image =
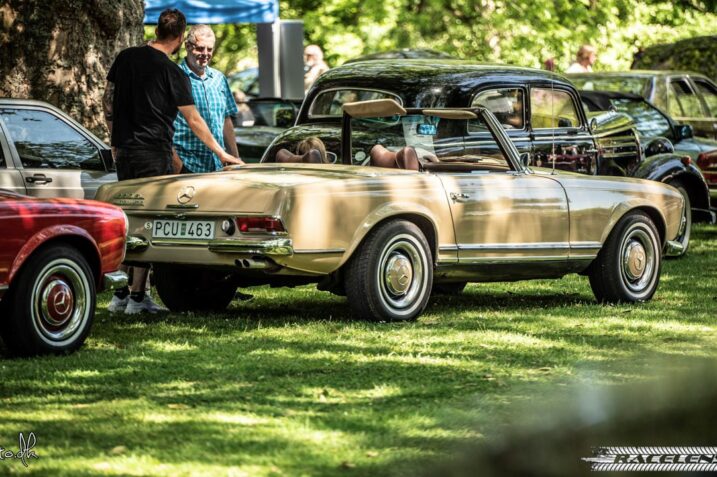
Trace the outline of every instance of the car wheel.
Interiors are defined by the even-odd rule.
[[[683,250],[679,255],[675,255],[675,257],[683,256],[686,253],[689,246],[689,242],[691,233],[692,218],[692,214],[690,198],[685,186],[681,181],[676,180],[668,182],[668,184],[676,188],[683,196],[685,203],[685,207],[683,211],[683,216],[685,219],[685,227],[683,233],[678,236],[675,240],[683,246]]]
[[[77,250],[69,246],[59,245],[41,249],[27,259],[3,301],[7,301],[4,308],[8,313],[5,323],[0,329],[5,345],[12,354],[25,356],[50,353],[69,353],[79,348],[84,342],[91,328],[96,305],[95,278],[84,256]]]
[[[424,235],[415,224],[402,220],[394,220],[381,225],[372,231],[356,252],[349,263],[345,275],[345,285],[348,301],[355,315],[359,317],[379,321],[403,321],[415,319],[424,309],[429,299],[433,276],[432,256],[430,248]]]
[[[224,311],[234,298],[237,286],[232,280],[227,280],[224,274],[213,272],[201,271],[196,269],[173,266],[162,266],[156,265],[154,269],[154,281],[159,296],[168,309],[175,312],[192,311]]]
[[[432,294],[449,295],[458,295],[462,294],[464,290],[467,285],[467,282],[456,282],[452,283],[433,283]]]
[[[643,212],[634,212],[622,218],[610,234],[591,269],[589,276],[591,287],[598,301],[611,303],[626,302],[636,302],[649,300],[655,292],[659,283],[661,264],[661,244],[657,230],[651,219]]]

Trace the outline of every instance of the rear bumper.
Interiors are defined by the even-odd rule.
[[[112,290],[120,288],[127,286],[128,282],[128,276],[124,272],[118,271],[107,273],[103,275],[103,290]]]
[[[239,239],[233,240],[226,239],[220,240],[201,241],[183,240],[172,240],[150,241],[144,237],[132,236],[127,239],[127,252],[142,252],[149,248],[176,247],[204,248],[211,252],[218,253],[225,253],[247,255],[262,255],[272,257],[290,256],[294,254],[291,240],[283,238],[264,240]]]

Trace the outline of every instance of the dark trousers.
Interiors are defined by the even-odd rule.
[[[141,149],[128,149],[118,148],[115,159],[117,169],[117,173],[119,181],[133,179],[166,175],[172,173],[172,155],[171,151],[157,151]]]

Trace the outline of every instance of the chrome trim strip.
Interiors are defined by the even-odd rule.
[[[531,250],[567,250],[571,247],[568,242],[541,242],[537,243],[516,243],[500,244],[496,243],[480,244],[458,244],[458,250],[483,250],[487,251],[498,250],[508,250],[512,251]]]
[[[598,254],[582,254],[578,255],[570,255],[569,259],[572,261],[573,260],[591,260],[596,258]]]
[[[167,207],[165,208],[176,209],[195,209],[199,208],[199,204],[169,204],[165,206]]]
[[[127,286],[128,282],[128,278],[127,274],[121,271],[117,271],[113,272],[107,273],[103,275],[103,282],[104,290],[112,290],[120,288]]]
[[[463,259],[464,258],[459,259],[459,264],[502,264],[513,263],[517,264],[547,261],[557,261],[564,262],[568,261],[568,257],[559,255],[550,255],[546,256],[513,257],[474,257]]]
[[[598,242],[571,242],[570,244],[570,248],[573,249],[583,249],[600,248],[602,247],[602,243]]]
[[[439,252],[448,251],[456,251],[458,250],[458,246],[456,245],[439,245]]]
[[[287,239],[251,240],[241,239],[217,239],[209,241],[203,240],[160,239],[156,240],[152,240],[151,245],[157,247],[207,247],[210,252],[282,256],[293,256],[292,239]],[[142,237],[130,236],[127,241],[127,251],[142,251],[147,248],[150,244],[148,240]]]
[[[341,254],[345,253],[345,249],[338,248],[336,249],[310,249],[294,250],[294,254]]]

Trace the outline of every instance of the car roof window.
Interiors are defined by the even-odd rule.
[[[701,79],[693,78],[693,80],[696,85],[698,91],[702,96],[709,110],[710,115],[713,117],[717,117],[717,87],[713,84],[705,80]]]
[[[670,82],[670,88],[675,96],[671,96],[679,105],[683,115],[687,117],[706,117],[706,113],[703,108],[699,98],[690,87],[685,79],[672,79]]]
[[[482,91],[475,96],[471,104],[471,107],[481,106],[493,113],[506,130],[521,130],[525,128],[524,99],[524,93],[522,89],[518,88],[501,88]],[[480,132],[474,127],[469,126],[469,132]]]
[[[580,122],[576,107],[572,97],[567,91],[544,87],[532,87],[530,93],[531,108],[530,111],[531,125],[532,129],[576,128],[580,126]]]
[[[308,114],[308,118],[340,118],[343,113],[342,108],[343,104],[353,102],[383,99],[392,99],[396,101],[400,104],[403,104],[401,98],[394,94],[386,91],[357,88],[337,88],[333,89],[329,89],[318,94],[313,101]]]

